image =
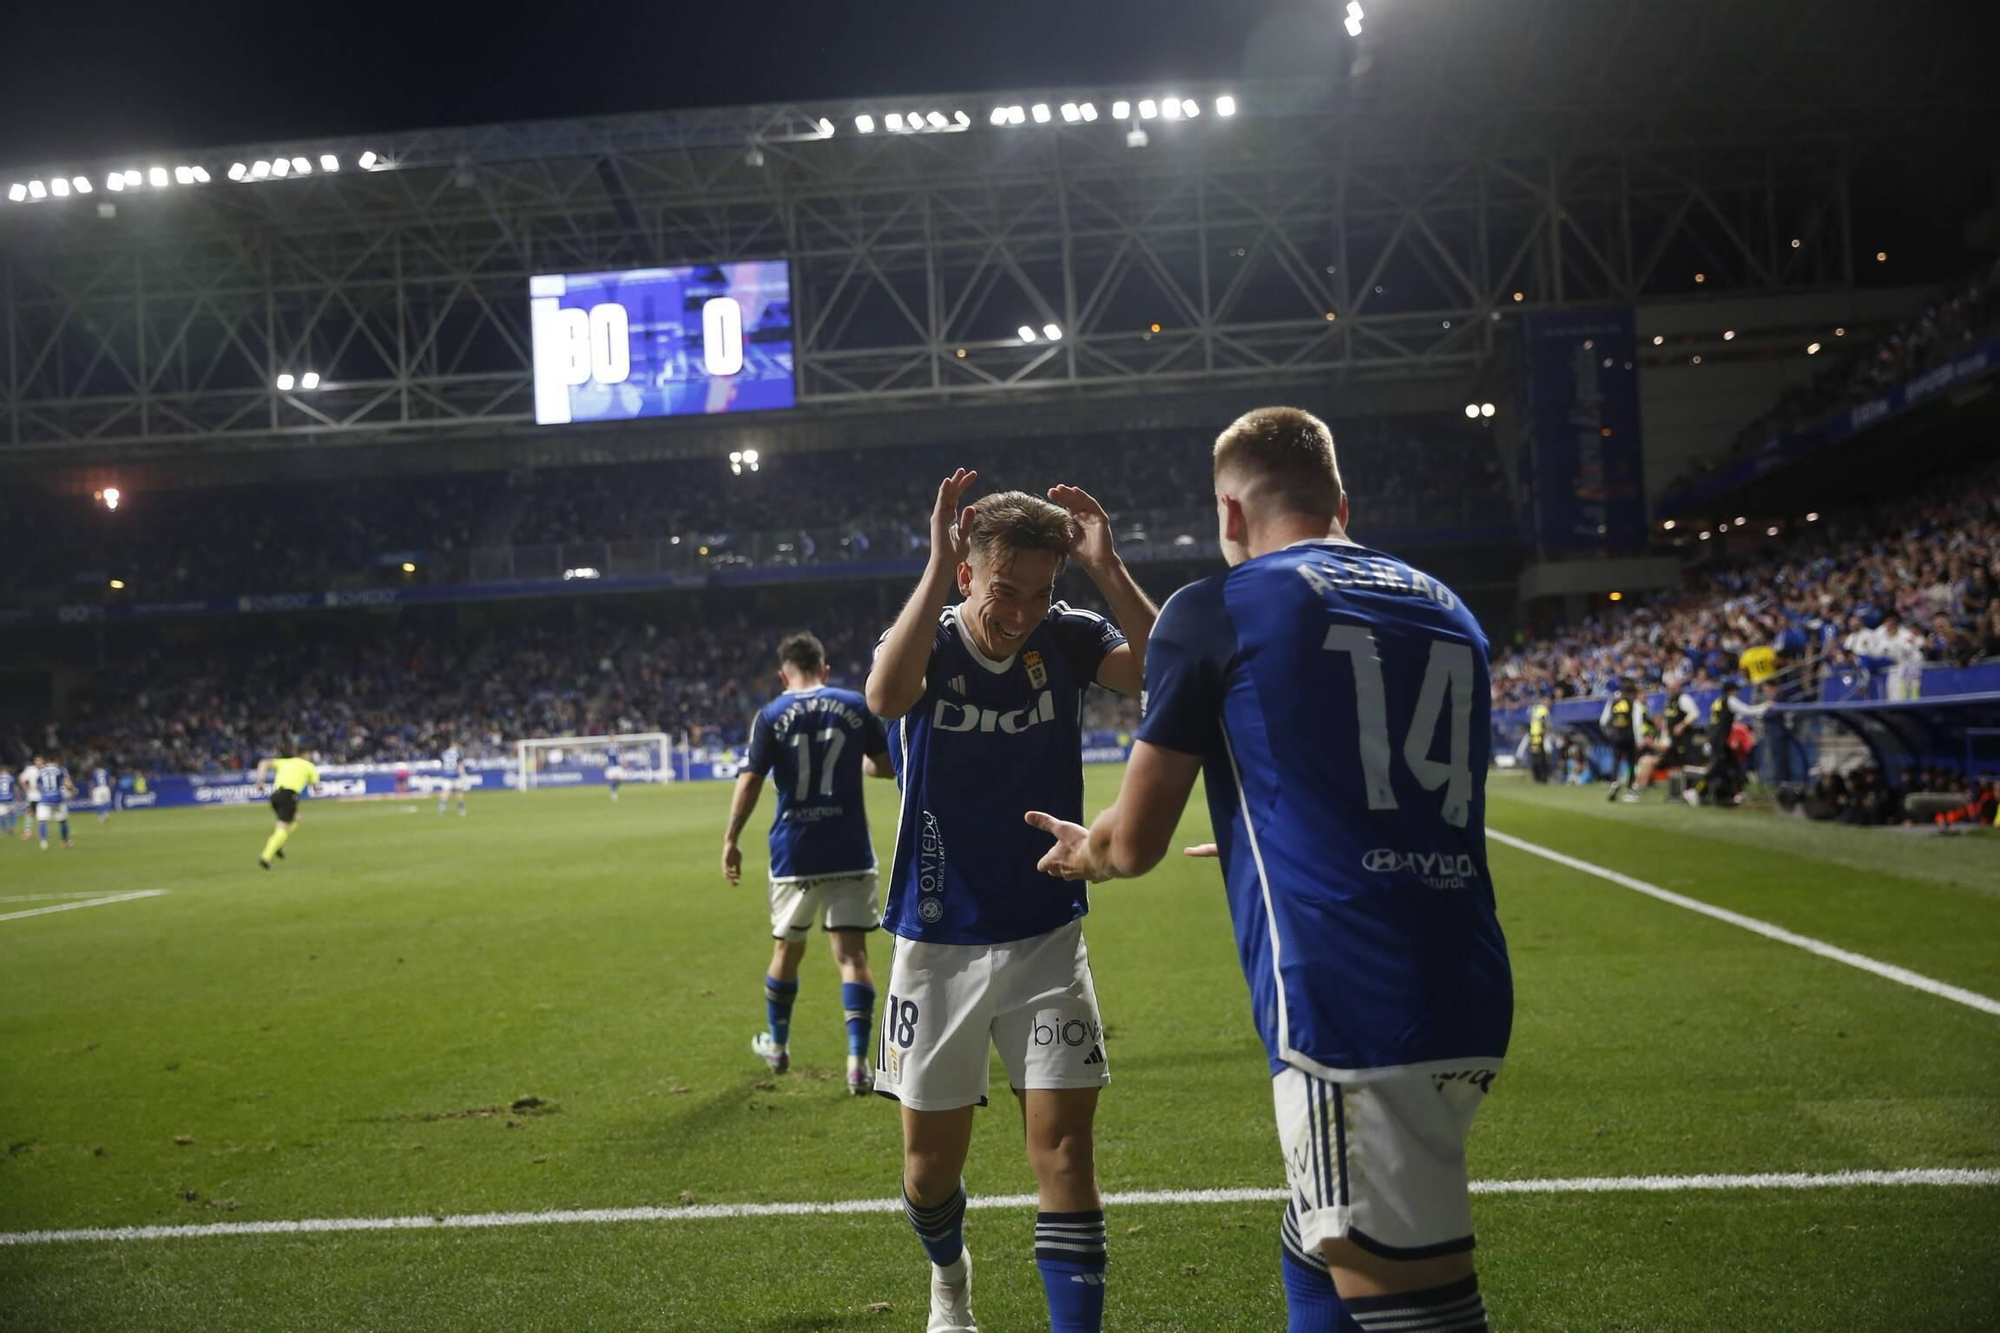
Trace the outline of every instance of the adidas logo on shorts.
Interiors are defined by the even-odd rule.
[[[1100,1045],[1094,1045],[1092,1050],[1083,1063],[1087,1066],[1105,1064],[1105,1059]]]

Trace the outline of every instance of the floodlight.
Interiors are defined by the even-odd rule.
[[[904,129],[902,114],[898,112],[890,112],[885,115],[885,128],[892,132],[900,132]]]
[[[1031,343],[1035,341],[1036,334],[1032,327],[1024,324],[1016,331],[1022,343]]]
[[[128,169],[123,174],[126,185],[136,187],[143,183],[140,172],[136,169]]]
[[[291,159],[291,164],[295,173],[303,175],[310,174],[312,167],[310,162],[304,156],[296,156]]]
[[[953,112],[953,119],[957,128],[961,130],[969,128],[971,124],[970,118],[963,109]]]
[[[872,133],[876,127],[874,118],[867,114],[862,114],[855,117],[855,127],[858,132],[864,134]]]
[[[1114,102],[1112,108],[1112,116],[1116,119],[1127,119],[1131,113],[1130,101],[1120,100]]]
[[[282,373],[276,377],[276,388],[282,392],[290,392],[294,387],[295,381],[293,376],[289,373]]]
[[[1470,420],[1477,420],[1480,414],[1479,404],[1469,403],[1465,407],[1464,412],[1466,417]]]
[[[265,180],[272,174],[272,164],[260,159],[252,166],[250,174],[254,180]]]
[[[211,182],[211,177],[205,167],[197,165],[190,169],[196,183],[206,184]]]
[[[1094,122],[1098,117],[1098,113],[1093,102],[1084,102],[1080,108],[1080,113],[1085,123]]]
[[[51,182],[50,189],[54,197],[61,198],[67,197],[70,191],[68,180],[58,177]]]
[[[1138,112],[1141,119],[1149,120],[1155,118],[1158,113],[1158,104],[1152,99],[1143,99],[1138,104]]]
[[[1805,351],[1809,355],[1815,355],[1819,353],[1822,347],[1820,342],[1816,341],[1809,344]]]
[[[1161,103],[1161,113],[1168,120],[1179,119],[1182,114],[1182,106],[1181,101],[1178,97],[1170,96],[1163,99]]]
[[[20,183],[15,183],[9,186],[8,196],[9,200],[15,202],[21,202],[27,197],[28,193],[26,186]]]
[[[106,188],[113,192],[122,192],[125,188],[124,177],[119,173],[112,173],[106,180]]]
[[[1495,415],[1496,411],[1495,405],[1490,402],[1485,402],[1480,405],[1480,415],[1484,418],[1491,418]]]
[[[758,450],[754,449],[748,449],[743,452],[743,461],[754,465],[759,461],[760,455]]]
[[[1222,95],[1217,98],[1215,104],[1216,113],[1220,116],[1226,117],[1233,116],[1236,112],[1237,108],[1235,99],[1229,95]]]
[[[378,160],[376,155],[372,150],[363,152],[358,159],[358,165],[364,169],[370,169],[374,167]]]
[[[1008,108],[1008,123],[1014,125],[1020,125],[1026,122],[1026,111],[1021,105],[1013,105]]]
[[[1061,104],[1060,113],[1065,123],[1076,123],[1080,121],[1081,115],[1079,107],[1072,101]]]
[[[319,159],[319,164],[322,170],[329,172],[337,172],[339,168],[338,157],[332,154],[324,154]]]
[[[927,114],[926,121],[935,129],[943,130],[949,123],[941,112],[933,111]]]
[[[989,118],[989,123],[994,126],[998,126],[1006,124],[1008,120],[1008,109],[1003,106],[997,106],[992,109]]]
[[[1045,337],[1051,341],[1059,341],[1063,336],[1060,327],[1053,323],[1045,324],[1042,331]]]
[[[1049,122],[1051,118],[1051,111],[1046,103],[1035,103],[1031,109],[1031,115],[1035,122],[1039,124]]]
[[[300,387],[305,390],[313,390],[318,388],[320,383],[320,377],[317,372],[309,371],[303,374],[300,380]]]
[[[1198,117],[1201,113],[1198,103],[1191,99],[1183,99],[1181,106],[1183,115],[1190,119]]]
[[[1357,38],[1361,35],[1362,27],[1360,19],[1351,15],[1344,20],[1344,26],[1351,37]]]
[[[227,174],[231,181],[242,181],[248,174],[248,169],[245,164],[239,162],[232,164]]]
[[[147,171],[147,183],[155,187],[166,187],[169,183],[169,177],[166,168],[155,167]]]
[[[273,160],[271,164],[271,176],[278,178],[283,178],[289,175],[291,170],[291,165],[288,160],[281,157]]]
[[[185,166],[180,166],[173,169],[173,176],[176,183],[184,186],[194,184],[194,179],[191,169]]]

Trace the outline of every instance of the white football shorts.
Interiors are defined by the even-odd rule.
[[[773,938],[796,941],[805,937],[817,920],[824,930],[874,930],[880,927],[881,917],[878,895],[878,871],[872,869],[841,874],[774,879],[769,886]]]
[[[92,804],[101,807],[111,805],[112,793],[110,787],[100,786],[92,788]]]
[[[1390,1076],[1357,1083],[1335,1083],[1289,1067],[1274,1077],[1274,1103],[1291,1196],[1285,1223],[1285,1245],[1303,1257],[1318,1258],[1322,1241],[1346,1239],[1372,1254],[1393,1259],[1413,1259],[1469,1250],[1474,1246],[1465,1151],[1467,1133],[1496,1071],[1473,1064],[1462,1070]]]
[[[67,820],[69,816],[68,808],[66,803],[42,803],[38,802],[35,807],[35,818],[39,821],[60,821]]]
[[[1080,920],[1039,936],[992,945],[936,944],[898,938],[895,943],[889,993],[880,1018],[875,1090],[916,1110],[947,1110],[987,1102],[991,1047],[997,1048],[1013,1089],[1099,1088],[1110,1081],[1103,1029]]]
[[[607,766],[605,772],[606,780],[612,782],[623,781],[625,777],[625,769],[620,765]]]

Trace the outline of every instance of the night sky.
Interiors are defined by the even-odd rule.
[[[519,4],[364,6],[320,3],[96,4],[53,2],[9,5],[0,44],[0,164],[39,165],[164,149],[665,108],[717,106],[766,101],[1136,80],[1239,77],[1260,22],[1287,15],[1333,29],[1343,8],[1329,0],[1151,0],[912,0],[893,4],[870,0],[752,0],[731,4]]]

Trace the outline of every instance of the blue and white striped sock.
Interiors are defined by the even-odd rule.
[[[1101,1208],[1086,1211],[1037,1213],[1035,1257],[1047,1297],[1052,1333],[1098,1333],[1102,1329],[1107,1261],[1105,1217]]]
[[[964,1217],[967,1196],[962,1181],[957,1190],[943,1203],[929,1207],[921,1207],[912,1201],[905,1190],[903,1196],[905,1211],[912,1227],[933,1263],[941,1267],[947,1267],[956,1262],[964,1250]]]

